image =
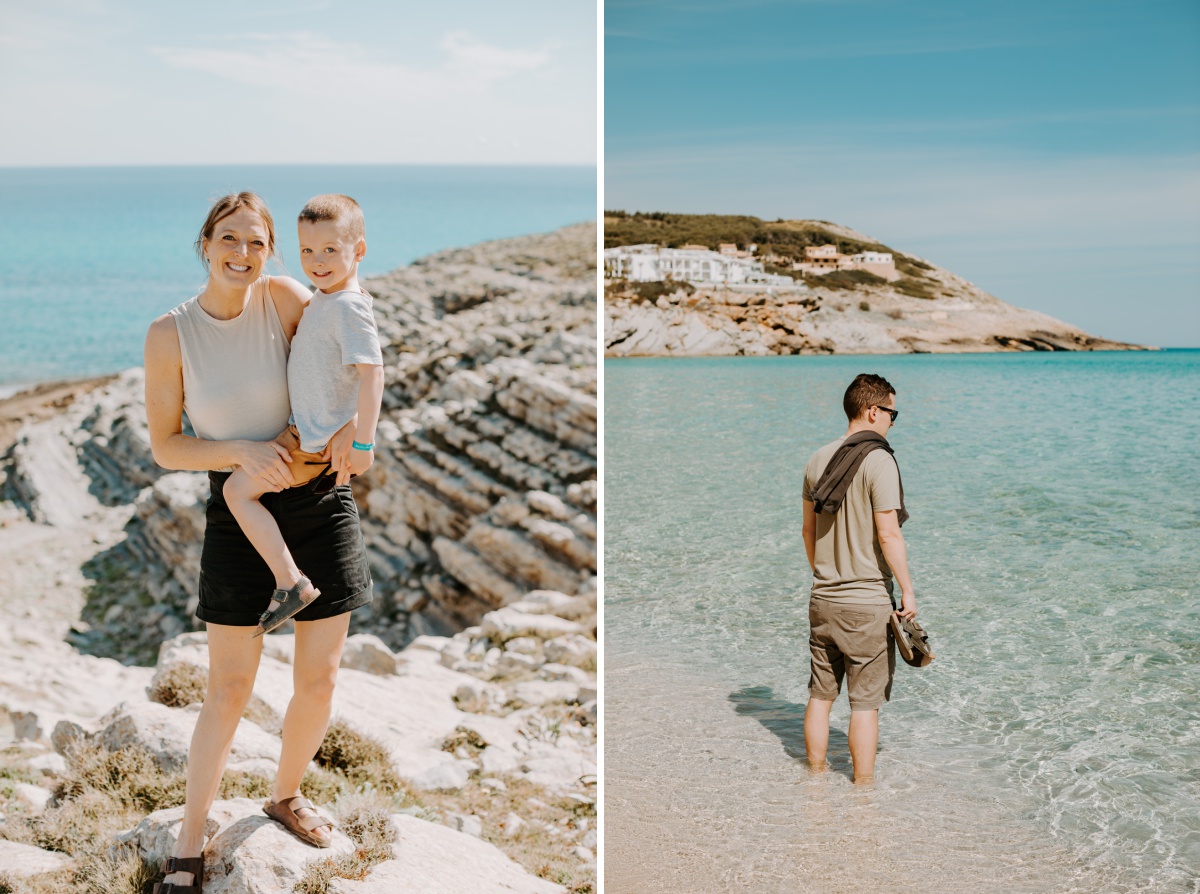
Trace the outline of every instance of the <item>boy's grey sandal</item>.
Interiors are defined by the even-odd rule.
[[[335,826],[332,820],[318,813],[312,802],[302,796],[296,796],[280,802],[268,801],[263,808],[264,813],[281,824],[295,836],[308,843],[321,848],[328,848],[332,842],[332,836],[324,839],[314,834],[315,829],[327,826],[332,830]],[[306,808],[313,811],[315,816],[298,817],[296,811]]]
[[[275,609],[264,611],[251,638],[259,637],[276,629],[302,610],[321,594],[314,586],[311,597],[305,601],[300,595],[312,582],[306,577],[302,575],[294,586],[288,590],[276,589],[271,598],[279,603]]]

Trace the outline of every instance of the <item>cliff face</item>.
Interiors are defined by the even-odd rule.
[[[355,484],[377,595],[371,609],[354,612],[353,629],[372,631],[397,648],[423,633],[450,634],[536,589],[594,598],[596,561],[596,226],[586,223],[544,235],[499,241],[440,253],[364,283],[371,292],[383,342],[387,385],[374,467]],[[20,430],[0,472],[10,518],[17,507],[34,520],[72,532],[82,525],[118,527],[94,538],[102,549],[88,560],[87,572],[94,581],[71,638],[82,650],[142,659],[154,654],[161,640],[192,628],[208,478],[201,472],[164,472],[153,462],[145,429],[142,371],[132,370],[96,387],[84,388]]]
[[[904,277],[891,284],[877,277],[813,277],[793,288],[683,288],[650,301],[639,294],[636,283],[605,282],[604,329],[606,356],[691,356],[817,353],[946,353],[1005,351],[1143,349],[1139,346],[1098,338],[1044,314],[1013,307],[954,274],[920,258],[881,245],[873,238],[840,226],[816,221],[794,221],[787,224],[892,253]]]

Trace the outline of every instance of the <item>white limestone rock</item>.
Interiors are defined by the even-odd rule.
[[[17,879],[28,878],[41,874],[65,869],[71,865],[71,859],[63,854],[46,850],[30,845],[0,839],[0,872]]]
[[[395,675],[398,658],[378,636],[360,633],[347,637],[343,651],[340,666],[382,676]]]
[[[164,771],[175,771],[184,769],[198,711],[194,708],[174,709],[153,702],[123,702],[100,721],[94,740],[110,751],[116,751],[129,746],[139,746],[148,750]],[[281,740],[244,718],[239,721],[227,768],[237,771],[270,773],[279,759]]]
[[[299,840],[262,812],[262,802],[239,798],[213,803],[204,830],[209,839],[204,850],[206,861],[205,894],[276,894],[290,890],[304,875],[307,864],[333,855],[354,853],[354,842],[335,828],[330,849],[317,849]],[[167,858],[177,838],[184,808],[177,807],[153,812],[131,830],[116,836],[116,846],[133,847],[144,860],[157,861]]]
[[[400,837],[394,847],[394,858],[376,866],[366,878],[360,881],[337,879],[330,884],[331,894],[460,894],[464,892],[483,891],[510,894],[566,894],[563,887],[532,875],[493,845],[446,827],[397,813],[393,818]]]
[[[578,624],[550,614],[531,614],[509,606],[486,614],[482,619],[481,626],[484,634],[497,641],[502,642],[513,638],[534,636],[543,639],[549,639],[570,634],[582,634],[582,628]]]

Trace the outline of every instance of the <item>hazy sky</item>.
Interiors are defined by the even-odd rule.
[[[596,164],[596,3],[572,0],[454,0],[446,3],[364,2],[163,3],[146,0],[0,0],[0,165],[284,163],[463,163]]]
[[[752,214],[765,218],[816,218],[842,223],[948,268],[1014,305],[1035,308],[1107,337],[1168,346],[1200,346],[1200,5],[1193,0],[1013,0],[1003,3],[866,0],[606,0],[605,8],[605,204],[608,208]]]

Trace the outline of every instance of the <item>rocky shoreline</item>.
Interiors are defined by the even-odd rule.
[[[1147,348],[1096,337],[1047,315],[1009,305],[962,278],[923,259],[891,249],[910,276],[893,284],[876,277],[845,278],[835,286],[822,284],[822,277],[810,277],[792,287],[696,287],[682,283],[673,291],[667,283],[651,298],[640,283],[605,281],[604,314],[605,357],[706,356],[822,354],[970,353],[974,352],[1140,350]],[[878,240],[846,228],[824,222],[813,222],[835,236],[871,245]]]
[[[387,386],[375,467],[354,483],[375,582],[374,605],[355,613],[335,710],[347,727],[380,742],[422,819],[439,822],[465,843],[429,839],[433,852],[475,854],[477,861],[464,860],[455,891],[483,883],[469,872],[496,872],[504,851],[530,865],[500,872],[513,891],[593,890],[595,877],[596,657],[596,230],[589,224],[442,253],[368,281],[384,345]],[[32,879],[53,863],[60,882],[83,870],[29,839],[37,815],[70,808],[71,794],[60,790],[74,743],[149,751],[169,773],[185,753],[194,705],[161,700],[162,679],[202,678],[208,651],[193,615],[207,479],[203,473],[161,471],[150,456],[142,403],[143,374],[137,369],[97,381],[44,386],[0,402],[0,607],[15,619],[0,650],[0,738],[6,769],[0,772],[0,864],[11,874],[26,866]],[[272,638],[236,749],[242,771],[267,776],[290,683],[287,633]],[[247,882],[250,865],[268,864],[298,883],[314,853],[300,844],[286,867],[268,822],[261,850],[251,845],[261,824],[243,804],[220,801],[213,811],[239,845],[221,858],[231,874],[211,891],[281,890]],[[387,891],[392,864],[421,859],[412,842],[428,837],[398,815],[399,842],[361,882],[334,881],[328,891]],[[147,865],[163,855],[173,820],[168,809],[126,838]]]

